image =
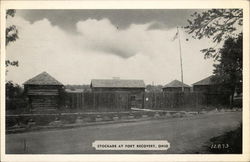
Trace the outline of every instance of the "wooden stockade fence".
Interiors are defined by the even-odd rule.
[[[129,100],[129,96],[131,96],[127,93],[106,93],[94,92],[96,93],[88,92],[82,93],[68,93],[67,96],[66,101],[67,99],[67,106],[71,108],[95,110],[102,109],[108,109],[112,110],[114,109],[121,110],[119,109],[124,110],[129,109],[130,102]]]
[[[194,92],[190,93],[145,93],[145,108],[152,109],[166,109],[170,108],[170,109],[174,108],[191,107],[197,107],[202,105],[206,106],[217,105],[229,105],[229,95],[227,94],[213,94],[203,93]]]
[[[212,105],[229,105],[230,101],[229,94],[213,94],[193,92],[187,93],[168,93],[164,92],[154,93],[150,92],[150,93],[145,92],[142,99],[137,99],[134,101],[131,100],[131,94],[127,93],[117,92],[109,92],[111,93],[105,92],[106,93],[98,92],[83,92],[81,93],[67,93],[66,103],[68,107],[73,109],[75,108],[79,109],[94,110],[128,110],[133,107],[151,109],[168,109],[186,107],[197,107],[201,105],[209,106]],[[132,104],[133,101],[136,104]]]

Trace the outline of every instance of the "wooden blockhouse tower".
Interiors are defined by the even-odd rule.
[[[29,105],[31,109],[31,110],[36,111],[36,110],[40,111],[49,110],[54,110],[60,107],[60,95],[64,87],[63,84],[58,81],[46,72],[44,72],[30,79],[24,83],[24,89],[26,94],[27,94],[29,101]]]

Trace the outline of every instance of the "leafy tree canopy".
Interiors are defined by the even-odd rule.
[[[18,31],[15,25],[11,25],[7,27],[6,28],[6,39],[5,43],[6,47],[10,42],[13,42],[17,40],[18,38]],[[16,11],[12,9],[8,9],[6,12],[6,19],[10,17],[14,17],[16,12]],[[5,63],[6,67],[11,66],[18,66],[18,61],[14,61],[6,60]]]
[[[241,9],[212,9],[199,13],[195,12],[195,13],[191,15],[192,19],[193,20],[188,20],[189,25],[185,27],[187,30],[188,34],[193,34],[193,38],[197,39],[208,38],[212,38],[212,39],[214,43],[214,47],[209,47],[205,49],[202,49],[201,52],[204,53],[204,58],[208,58],[213,57],[216,61],[219,57],[220,53],[218,48],[215,47],[220,43],[220,42],[225,40],[230,37],[237,37],[239,32],[240,34],[242,31],[241,27],[243,24],[243,10]],[[238,30],[241,29],[241,31]]]
[[[228,88],[231,89],[232,93],[240,86],[241,86],[242,81],[243,59],[242,42],[243,44],[242,37],[242,32],[238,37],[237,39],[230,37],[225,41],[223,46],[220,50],[220,56],[218,59],[218,63],[213,65],[215,68],[214,73],[215,75],[214,80],[230,87]]]
[[[19,97],[21,96],[23,92],[23,88],[19,86],[19,85],[12,82],[13,81],[9,81],[5,84],[6,88],[6,98],[14,98]]]
[[[148,84],[150,85],[146,85],[146,91],[151,92],[162,92],[162,90],[163,86],[161,85],[152,85]]]

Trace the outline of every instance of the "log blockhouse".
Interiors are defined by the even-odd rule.
[[[46,72],[44,72],[30,79],[24,83],[24,89],[26,94],[27,94],[29,101],[29,106],[33,111],[40,110],[38,111],[49,110],[54,110],[60,107],[60,95],[64,88],[63,84],[58,81]]]

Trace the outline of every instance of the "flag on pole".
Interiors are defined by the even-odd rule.
[[[178,29],[175,35],[172,39],[172,41],[173,41],[178,38],[178,33],[179,35]]]
[[[180,39],[179,30],[177,26],[177,31],[175,35],[172,40],[173,41],[178,38],[179,38],[179,45],[180,59],[181,74],[182,89],[182,92],[184,92],[183,76],[183,72],[182,61],[182,56],[181,47],[181,43]]]

